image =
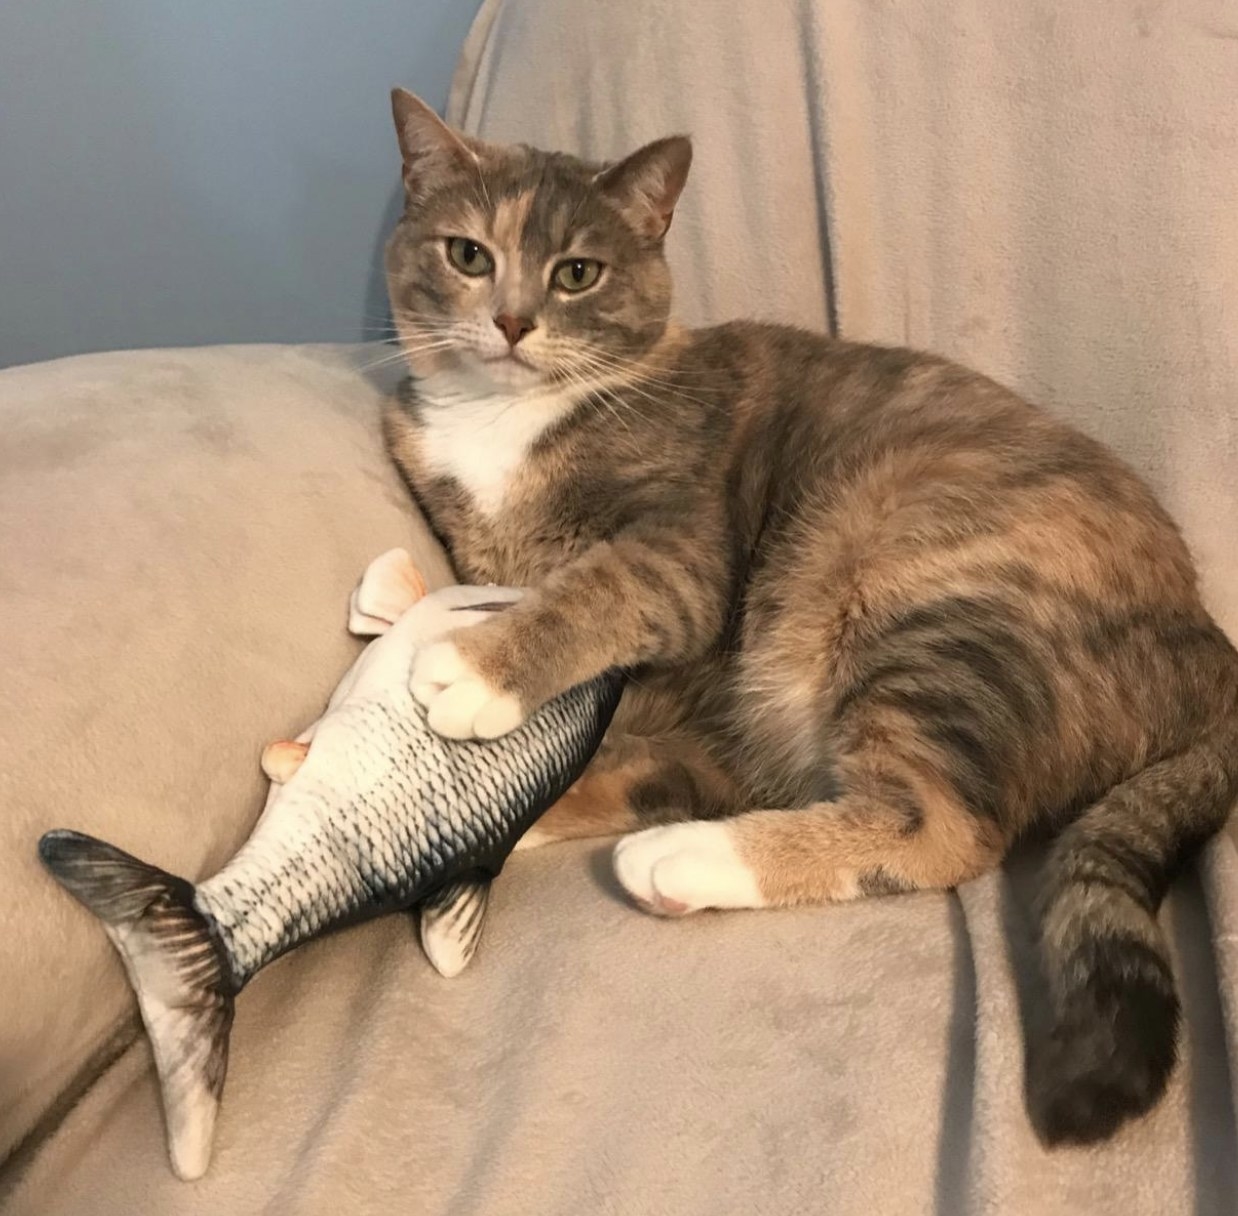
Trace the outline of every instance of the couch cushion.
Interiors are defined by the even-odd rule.
[[[347,597],[370,557],[398,543],[411,549],[432,583],[447,581],[448,567],[383,453],[378,421],[384,381],[359,370],[376,357],[372,348],[255,346],[92,355],[0,372],[0,537],[0,662],[6,683],[0,714],[0,972],[6,987],[0,1032],[0,1159],[100,1058],[120,1048],[135,1032],[132,1001],[120,967],[97,924],[50,880],[36,861],[35,841],[49,827],[79,827],[190,879],[213,872],[247,835],[265,789],[257,761],[264,741],[295,732],[313,718],[360,644],[345,632]]]

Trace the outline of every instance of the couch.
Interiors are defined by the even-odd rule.
[[[624,901],[610,873],[608,842],[574,843],[516,855],[496,884],[484,943],[468,972],[447,982],[424,962],[410,917],[395,915],[308,945],[261,974],[240,998],[214,1163],[201,1182],[181,1184],[167,1169],[156,1085],[121,968],[96,924],[38,868],[33,843],[50,826],[82,827],[190,878],[211,873],[245,837],[261,804],[260,747],[311,719],[358,645],[344,630],[346,597],[370,557],[395,544],[409,546],[433,585],[450,580],[450,568],[382,451],[377,417],[398,372],[374,346],[246,346],[88,355],[0,373],[0,660],[0,807],[0,1210],[9,1216],[199,1213],[701,1214],[1228,1213],[1238,1210],[1238,837],[1232,824],[1181,877],[1164,910],[1184,1000],[1183,1058],[1165,1102],[1106,1146],[1045,1153],[1022,1112],[1022,1024],[1041,1000],[1034,950],[1035,851],[965,888],[825,908],[653,920]],[[937,350],[982,368],[1112,443],[1149,477],[1192,541],[1216,618],[1238,634],[1238,245],[1231,214],[1238,187],[1238,25],[1207,0],[1107,7],[1041,0],[1011,6],[804,0],[726,6],[653,0],[485,0],[461,59],[449,117],[476,133],[610,156],[672,129],[693,131],[698,161],[669,240],[681,315],[695,323],[747,313]]]

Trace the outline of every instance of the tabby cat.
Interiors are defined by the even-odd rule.
[[[687,138],[664,138],[611,165],[456,134],[412,95],[396,90],[392,105],[405,169],[406,209],[386,249],[390,303],[412,375],[385,418],[390,448],[464,580],[531,586],[520,606],[423,654],[412,680],[435,728],[452,737],[497,737],[554,694],[611,667],[634,677],[606,745],[585,777],[525,841],[624,833],[613,862],[625,890],[652,913],[805,904],[957,885],[998,865],[1013,842],[1036,830],[1056,833],[1044,883],[1042,950],[1053,1014],[1051,1035],[1028,1046],[1027,1093],[1032,1121],[1045,1143],[1098,1141],[1158,1101],[1175,1061],[1179,1004],[1156,912],[1176,867],[1224,822],[1238,789],[1238,655],[1201,605],[1191,561],[1175,527],[1140,480],[1104,448],[980,375],[931,356],[743,321],[692,331],[670,322],[671,285],[662,245],[692,159]]]

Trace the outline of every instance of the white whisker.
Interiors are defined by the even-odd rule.
[[[661,396],[682,400],[710,410],[720,408],[720,403],[708,401],[686,391],[674,383],[649,374],[639,365],[593,349],[577,351],[577,359],[594,372],[608,371],[620,377],[622,386],[655,405],[666,404],[661,398],[645,391],[646,387]]]
[[[386,354],[358,366],[359,371],[372,371],[382,367],[401,362],[410,357],[453,348],[458,344],[450,340],[437,340],[410,346],[401,346]]]

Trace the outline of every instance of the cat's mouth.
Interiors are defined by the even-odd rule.
[[[531,362],[515,351],[510,351],[502,354],[490,356],[481,356],[481,361],[488,366],[501,365],[517,365],[535,371],[540,370]]]

